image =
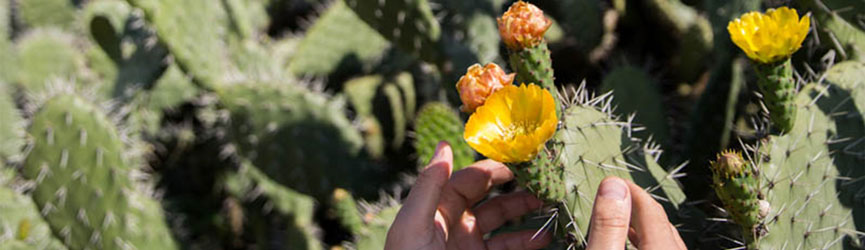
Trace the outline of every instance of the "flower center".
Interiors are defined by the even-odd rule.
[[[530,134],[536,130],[538,126],[538,124],[534,122],[524,121],[515,121],[504,129],[504,137],[506,141],[510,141],[514,139],[517,135],[525,135]]]

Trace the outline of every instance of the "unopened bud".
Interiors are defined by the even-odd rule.
[[[491,94],[507,85],[511,85],[516,74],[507,74],[497,65],[492,62],[482,67],[478,63],[469,67],[466,74],[462,76],[456,85],[458,91],[463,104],[461,109],[465,112],[470,113],[474,112],[476,108],[481,106]]]
[[[531,4],[522,1],[518,1],[511,6],[498,20],[498,25],[500,34],[503,41],[509,48],[515,50],[524,48],[528,48],[536,46],[542,42],[544,34],[552,23],[539,8]]]

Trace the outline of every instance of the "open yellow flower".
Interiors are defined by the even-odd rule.
[[[801,45],[808,33],[810,25],[810,18],[806,15],[800,19],[796,10],[785,7],[775,9],[769,9],[765,14],[757,12],[749,12],[730,22],[727,28],[732,41],[745,52],[748,57],[758,62],[766,64],[777,62],[786,59],[801,47]]]
[[[530,161],[553,135],[556,129],[558,121],[553,98],[550,92],[534,84],[518,86],[508,85],[496,92],[487,99],[484,105],[480,106],[470,117],[465,127],[464,138],[472,148],[488,158],[505,163],[517,163]]]

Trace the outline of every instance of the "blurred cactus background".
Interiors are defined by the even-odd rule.
[[[515,1],[505,0],[0,0],[0,249],[381,249],[401,201],[440,140],[449,142],[454,151],[455,171],[483,158],[462,139],[466,119],[455,84],[472,64],[496,63],[517,76],[517,84],[536,79],[561,100],[559,131],[539,160],[561,164],[517,177],[534,176],[493,189],[492,196],[534,186],[544,201],[562,201],[510,223],[493,234],[520,229],[561,230],[549,249],[582,248],[596,186],[607,175],[626,176],[658,198],[690,249],[758,248],[750,243],[759,237],[760,249],[852,249],[865,247],[865,98],[865,0],[532,0],[552,21],[541,50],[519,55],[547,60],[518,60],[501,40],[496,19]],[[811,28],[801,49],[792,56],[795,125],[780,132],[772,128],[753,63],[731,40],[726,25],[743,13],[787,6],[811,17]]]

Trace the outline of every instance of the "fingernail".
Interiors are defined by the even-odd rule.
[[[624,200],[626,195],[627,189],[627,184],[622,180],[618,178],[611,178],[602,182],[598,190],[599,196],[610,199],[619,200]]]

